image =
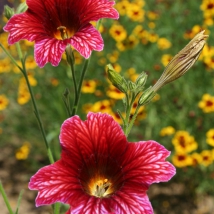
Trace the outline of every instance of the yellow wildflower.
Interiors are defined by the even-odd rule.
[[[127,33],[125,29],[122,25],[116,24],[114,24],[109,30],[109,32],[112,37],[115,41],[120,42],[124,40],[127,36]]]
[[[175,154],[172,158],[172,162],[175,166],[180,168],[192,165],[192,160],[190,156],[184,153],[179,153]]]
[[[165,38],[159,38],[157,41],[158,48],[162,50],[167,49],[171,47],[171,42]]]
[[[96,89],[97,83],[95,80],[85,80],[84,79],[83,84],[81,89],[82,93],[94,93]]]
[[[201,152],[202,160],[201,164],[205,166],[207,166],[213,163],[212,151],[208,150],[205,150]]]
[[[198,107],[202,109],[204,113],[207,113],[214,112],[214,97],[208,94],[204,94],[202,97],[202,100],[198,103]]]
[[[210,129],[206,134],[207,139],[206,140],[206,141],[209,145],[214,146],[214,129]]]
[[[1,94],[0,95],[0,111],[4,110],[8,105],[9,103],[9,101],[5,95]]]
[[[23,160],[27,159],[30,151],[30,144],[27,142],[26,142],[17,150],[15,155],[17,160]]]
[[[175,129],[171,126],[167,126],[167,127],[161,129],[160,134],[160,136],[166,136],[171,135],[175,133]]]

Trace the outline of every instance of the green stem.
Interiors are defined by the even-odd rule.
[[[10,214],[14,214],[14,212],[13,212],[11,207],[9,203],[9,201],[6,195],[5,191],[1,182],[0,180],[0,191],[5,203]]]
[[[59,214],[60,213],[60,209],[61,205],[60,203],[56,203],[55,205],[54,203],[54,214]]]
[[[81,75],[78,86],[77,91],[77,96],[75,96],[74,104],[73,107],[71,116],[74,116],[75,115],[77,111],[80,98],[81,94],[81,89],[84,78],[90,61],[90,59],[86,59],[82,70]]]
[[[23,74],[25,78],[30,94],[32,102],[34,108],[34,112],[36,117],[39,124],[39,125],[43,138],[44,141],[46,146],[48,155],[50,162],[50,163],[54,163],[54,161],[52,153],[49,145],[47,141],[46,136],[43,125],[41,121],[40,115],[36,104],[33,92],[29,81],[25,66],[25,62],[21,58],[23,68],[22,71]]]
[[[138,105],[134,114],[127,128],[125,134],[127,138],[133,126],[134,122],[135,121],[138,114],[138,113],[140,106]]]

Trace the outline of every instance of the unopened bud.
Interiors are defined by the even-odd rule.
[[[136,89],[136,84],[131,81],[128,82],[129,88],[132,92],[133,91]]]
[[[110,65],[107,65],[107,70],[108,78],[115,87],[119,90],[124,93],[126,93],[128,88],[127,85],[126,81],[125,80],[120,74],[116,72],[112,66],[113,65],[108,64]]]
[[[138,104],[141,106],[149,103],[156,94],[155,91],[153,91],[152,87],[149,87],[149,88],[145,90],[139,99]]]
[[[10,6],[6,5],[4,7],[4,16],[9,20],[14,14],[14,9],[9,7]]]
[[[25,12],[28,8],[27,4],[25,3],[27,2],[24,2],[20,4],[17,8],[16,13],[19,13],[17,14]]]
[[[178,54],[174,56],[165,69],[161,77],[160,78],[153,87],[153,91],[156,91],[162,87],[166,84],[175,80],[185,74],[193,65],[197,60],[205,44],[205,40],[208,36],[209,35],[204,35],[204,31],[202,31],[196,35]]]
[[[143,87],[145,84],[147,80],[147,74],[144,72],[142,72],[138,77],[135,83],[136,83],[137,87]]]

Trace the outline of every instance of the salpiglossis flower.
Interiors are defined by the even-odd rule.
[[[4,28],[4,30],[10,33],[8,40],[9,44],[12,44],[22,39],[26,39],[29,41],[35,41],[35,58],[38,65],[42,67],[49,61],[53,66],[57,66],[59,63],[67,45],[73,46],[83,57],[88,58],[91,54],[92,50],[101,51],[103,48],[103,41],[100,33],[89,23],[92,21],[97,21],[102,18],[108,18],[117,19],[119,16],[117,11],[113,7],[115,1],[103,0],[36,0],[26,0],[28,7],[27,11],[23,13],[14,15],[8,22]]]
[[[101,214],[114,213],[126,214],[131,213],[152,214],[153,210],[146,192],[151,184],[160,182],[168,181],[175,173],[175,167],[164,159],[169,156],[170,152],[161,145],[154,141],[142,141],[135,143],[128,142],[119,124],[114,121],[112,117],[107,114],[95,113],[89,113],[86,121],[82,121],[78,116],[71,117],[64,122],[61,128],[60,139],[62,150],[61,159],[53,164],[41,168],[31,179],[29,185],[30,190],[39,190],[36,200],[36,206],[51,204],[58,202],[70,204],[70,208],[67,212],[67,214],[75,213],[76,214],[88,213],[93,214],[97,213]]]

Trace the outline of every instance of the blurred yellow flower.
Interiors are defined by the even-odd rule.
[[[127,11],[130,6],[130,5],[129,1],[125,0],[121,0],[123,1],[117,2],[117,5],[116,3],[115,7],[118,11],[121,16],[122,16],[126,15]]]
[[[210,129],[206,134],[207,139],[206,140],[206,141],[209,145],[214,146],[214,129]]]
[[[97,83],[95,80],[85,80],[84,79],[83,84],[81,89],[82,93],[94,93],[96,89]]]
[[[12,65],[12,64],[9,58],[3,58],[5,59],[1,59],[0,68],[0,73],[6,73],[11,71]]]
[[[187,153],[197,149],[198,145],[195,140],[193,136],[190,136],[188,132],[184,131],[177,131],[175,134],[174,138],[172,140],[173,145],[175,146],[175,150],[178,152]]]
[[[166,67],[173,57],[173,56],[169,54],[166,54],[162,55],[161,61],[164,66]]]
[[[107,55],[108,58],[111,63],[113,63],[117,62],[119,55],[120,54],[119,51],[116,50],[114,51],[110,54]]]
[[[147,17],[151,20],[157,20],[159,16],[159,14],[153,11],[148,11],[147,13]]]
[[[193,37],[197,34],[202,31],[202,27],[199,25],[194,25],[192,29],[185,32],[184,37],[186,39],[193,39]]]
[[[161,42],[161,40],[159,41],[159,36],[155,33],[148,33],[147,36],[148,41],[153,43],[157,42],[157,41]],[[166,49],[164,48],[159,48],[162,49]],[[158,45],[160,45],[159,43]]]
[[[116,24],[114,24],[109,30],[109,32],[112,37],[115,41],[120,42],[124,40],[127,36],[127,33],[125,29],[122,25]]]
[[[125,96],[125,94],[123,93],[114,86],[112,85],[111,84],[107,90],[106,95],[111,98],[116,99],[123,99]]]
[[[112,113],[112,105],[110,101],[111,100],[106,100],[108,99],[100,101],[99,101],[92,104],[88,104],[90,103],[84,105],[83,108],[83,109],[87,114],[88,112],[89,111],[96,112],[107,113],[111,115]]]
[[[214,16],[214,5],[213,0],[203,0],[201,6],[200,4],[200,8],[203,12],[205,17],[207,17]]]
[[[154,29],[156,25],[154,22],[150,22],[149,21],[148,26],[150,29]]]
[[[194,153],[189,156],[192,158],[192,165],[195,166],[201,164],[202,160],[202,156],[201,155],[197,153]]]
[[[202,165],[207,166],[213,163],[212,151],[208,150],[203,150],[201,153],[202,160],[201,163]]]
[[[145,19],[144,18],[145,13],[144,10],[141,8],[142,7],[136,4],[130,4],[127,11],[127,15],[132,21],[136,21],[141,22]]]
[[[175,133],[175,129],[171,126],[167,126],[167,127],[162,128],[160,132],[160,136],[166,136],[171,135]]]
[[[202,109],[204,113],[207,113],[214,112],[214,97],[208,94],[204,94],[202,97],[202,100],[198,103],[198,107]]]
[[[37,67],[37,65],[35,61],[33,56],[31,55],[27,57],[26,60],[26,65],[25,63],[26,67],[27,71],[29,69],[33,69]]]
[[[9,101],[5,95],[1,94],[0,95],[0,111],[4,110],[5,108],[6,110],[7,105],[8,107]]]
[[[27,159],[30,151],[30,144],[27,142],[26,142],[16,151],[15,156],[17,160],[23,160]]]
[[[158,48],[161,50],[167,49],[171,47],[171,42],[165,38],[159,38],[157,42]]]
[[[190,156],[184,153],[179,153],[175,154],[172,158],[172,162],[176,167],[180,167],[180,168],[192,165],[192,160]]]

